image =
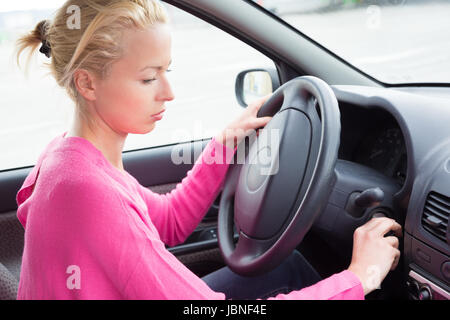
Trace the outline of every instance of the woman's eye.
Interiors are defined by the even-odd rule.
[[[155,78],[151,78],[153,79],[149,79],[143,80],[144,85],[145,84],[149,84],[157,79]]]
[[[148,79],[142,80],[143,84],[149,84],[154,81],[158,79],[156,78],[150,78],[152,79]],[[172,71],[171,69],[168,69],[164,72],[168,73]]]

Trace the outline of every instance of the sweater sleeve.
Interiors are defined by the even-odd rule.
[[[156,193],[140,185],[140,190],[148,209],[149,216],[158,231],[161,238],[166,245],[173,246],[183,242],[194,230],[208,210],[217,196],[220,190],[230,163],[236,151],[216,141],[214,137],[207,145],[185,178],[170,193],[162,195]]]
[[[293,291],[287,294],[280,294],[269,300],[364,300],[364,292],[359,278],[350,271],[346,270],[333,275],[313,285],[298,291]]]

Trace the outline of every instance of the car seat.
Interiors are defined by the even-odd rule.
[[[18,285],[18,281],[10,271],[1,263],[0,264],[0,300],[15,300],[17,296]]]

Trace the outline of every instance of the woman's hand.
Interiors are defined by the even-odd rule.
[[[348,270],[354,273],[361,281],[365,295],[378,288],[390,270],[394,270],[398,264],[400,253],[398,249],[399,243],[397,236],[402,236],[401,226],[392,219],[384,218],[373,218],[365,224],[355,230],[353,238],[354,239],[353,248],[352,260]],[[393,231],[396,236],[383,236],[390,231]]]
[[[231,123],[219,134],[214,138],[219,142],[228,147],[234,149],[240,142],[244,138],[249,135],[254,131],[265,126],[273,117],[264,117],[258,118],[257,115],[258,111],[271,95],[268,95],[250,104],[242,113],[238,118]]]

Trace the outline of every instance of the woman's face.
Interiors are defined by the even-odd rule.
[[[174,96],[167,78],[167,70],[171,62],[171,37],[169,27],[163,24],[157,24],[146,30],[128,30],[124,33],[123,40],[124,56],[112,65],[110,72],[106,79],[98,81],[95,90],[96,99],[95,104],[96,112],[109,127],[119,134],[133,133],[138,134],[144,134],[153,130],[156,123],[160,118],[152,116],[165,110],[165,102],[173,100]]]

